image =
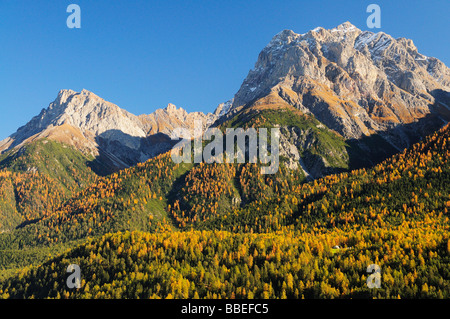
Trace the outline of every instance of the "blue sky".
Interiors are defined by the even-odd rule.
[[[101,0],[45,0],[0,0],[0,140],[13,133],[54,100],[60,88],[79,91],[85,88],[135,114],[150,113],[171,103],[191,111],[213,111],[218,104],[232,98],[256,60],[259,53],[275,34],[284,29],[291,29],[299,34],[319,26],[330,28],[348,20],[362,30],[366,30],[367,4],[375,3],[381,6],[381,28],[371,31],[383,31],[395,37],[412,38],[421,53],[438,58],[450,65],[449,26],[450,1],[361,1],[312,1],[276,0],[203,1],[189,0],[181,1]],[[66,7],[73,2],[81,7],[81,29],[68,29]]]

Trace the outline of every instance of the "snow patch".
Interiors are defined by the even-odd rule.
[[[317,27],[310,31],[317,32],[318,32],[322,29],[325,29],[323,28],[319,26],[320,27]]]

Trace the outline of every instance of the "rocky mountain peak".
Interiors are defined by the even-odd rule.
[[[168,105],[164,110],[167,114],[168,116],[173,117],[180,119],[184,119],[188,114],[183,108],[177,108],[174,104],[170,103]]]
[[[294,40],[301,36],[302,35],[297,34],[291,30],[287,29],[285,29],[274,36],[270,42],[267,47],[279,46],[282,45],[291,43]]]
[[[419,53],[411,40],[403,38],[396,39],[383,32],[362,31],[348,21],[329,30],[319,27],[300,35],[290,30],[284,30],[277,34],[261,52],[254,67],[247,76],[236,95],[230,112],[234,113],[272,92],[276,92],[291,105],[306,113],[311,113],[320,121],[346,138],[358,138],[376,132],[390,130],[400,124],[406,124],[417,121],[433,111],[429,107],[435,103],[435,92],[441,90],[446,92],[450,91],[450,71],[442,62],[435,58],[427,57]],[[403,147],[405,143],[398,143],[398,147]]]
[[[231,99],[224,103],[219,104],[213,114],[218,118],[219,118],[226,115],[230,110],[232,106],[233,102],[233,99]]]
[[[85,89],[80,92],[76,92],[72,90],[61,90],[54,101],[37,116],[6,139],[0,142],[0,153],[19,147],[40,138],[49,138],[64,142],[75,147],[84,152],[99,156],[117,168],[121,168],[145,161],[150,158],[170,149],[174,142],[169,138],[173,137],[174,129],[180,127],[193,130],[195,120],[200,120],[205,128],[215,122],[217,116],[211,113],[205,114],[198,112],[189,113],[182,108],[178,108],[170,102],[166,108],[157,110],[153,113],[137,116],[131,113]]]
[[[62,89],[58,92],[57,99],[63,100],[67,100],[67,97],[76,94],[76,92],[72,90],[68,89]]]
[[[354,25],[348,21],[347,21],[343,23],[337,26],[337,27],[330,30],[332,32],[344,32],[357,31],[361,31]]]
[[[164,109],[169,112],[173,112],[177,110],[176,106],[174,104],[170,103],[169,103],[167,107]]]

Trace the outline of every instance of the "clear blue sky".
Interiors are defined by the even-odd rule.
[[[334,1],[252,0],[220,1],[214,0],[204,1],[188,0],[182,1],[98,0],[28,0],[0,0],[0,140],[14,132],[54,100],[59,89],[72,89],[78,91],[85,88],[135,114],[150,113],[171,103],[191,111],[213,111],[218,104],[232,98],[256,60],[259,53],[275,34],[284,29],[291,29],[300,34],[319,26],[331,28],[347,20],[366,31],[366,6],[372,2],[381,6],[382,31],[397,37],[412,38],[421,53],[438,58],[450,65],[449,28],[450,1],[384,1],[372,0]],[[71,2],[81,6],[81,29],[68,29],[66,8]]]

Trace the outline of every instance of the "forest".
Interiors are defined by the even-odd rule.
[[[135,166],[104,177],[93,176],[88,169],[72,176],[79,176],[77,183],[46,174],[5,168],[0,172],[0,230],[0,298],[450,298],[450,239],[449,230],[450,190],[450,125],[446,126],[420,142],[372,167],[337,173],[309,182],[301,170],[290,170],[282,162],[279,171],[273,175],[260,175],[259,164],[175,164],[167,153]],[[73,291],[65,285],[68,264],[78,264],[82,270],[82,287]],[[375,263],[381,267],[381,288],[371,289],[367,287],[367,266]],[[73,166],[86,159],[72,158]]]

